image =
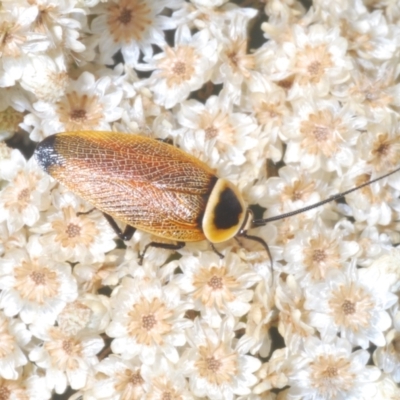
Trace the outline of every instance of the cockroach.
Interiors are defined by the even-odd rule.
[[[217,177],[209,166],[178,148],[164,142],[134,134],[96,131],[78,131],[61,133],[49,136],[39,143],[35,151],[35,156],[40,166],[56,180],[103,212],[118,236],[123,240],[129,240],[137,229],[150,233],[158,237],[177,242],[175,244],[152,242],[148,243],[138,258],[141,264],[148,247],[155,247],[174,250],[182,248],[186,242],[208,241],[214,251],[222,257],[214,245],[236,237],[243,237],[257,242],[266,249],[272,264],[272,259],[268,245],[262,238],[247,233],[250,228],[266,225],[269,222],[289,217],[323,205],[379,180],[398,172],[400,167],[380,177],[311,205],[288,213],[265,219],[254,219],[251,210],[247,208],[242,196],[234,184],[225,179]],[[115,220],[125,223],[127,228],[122,232]]]

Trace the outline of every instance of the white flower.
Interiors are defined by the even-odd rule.
[[[94,332],[104,332],[109,323],[110,319],[109,310],[110,306],[110,302],[108,297],[100,295],[85,293],[84,295],[80,295],[78,299],[71,303],[68,303],[58,315],[57,320],[58,325],[62,331],[72,336],[84,329],[88,329]]]
[[[8,318],[1,311],[0,316],[0,376],[5,379],[10,379],[14,380],[17,379],[22,371],[21,366],[27,364],[27,359],[23,351],[25,347],[31,340],[31,335],[26,328],[25,324],[20,321],[19,318]]]
[[[288,384],[288,377],[287,375],[290,370],[290,362],[288,348],[284,348],[275,350],[268,362],[262,365],[257,374],[261,381],[259,384],[258,383],[252,391],[257,394],[269,391],[274,388],[278,388],[281,389]]]
[[[285,247],[284,252],[284,258],[287,264],[282,267],[282,271],[293,274],[304,287],[311,282],[323,280],[330,271],[334,269],[342,269],[345,262],[355,255],[359,248],[358,244],[354,241],[345,240],[347,232],[343,229],[343,225],[340,222],[335,225],[334,229],[324,227],[319,224],[315,224],[312,229],[302,230],[296,233],[294,239],[289,241]]]
[[[16,400],[50,400],[52,395],[50,390],[47,390],[45,378],[35,371],[31,372],[26,368],[23,374],[17,379],[9,380],[0,378],[0,384],[2,395],[6,396],[6,398]]]
[[[30,326],[30,330],[35,337],[41,340],[41,343],[33,348],[29,354],[29,359],[45,370],[47,388],[50,390],[54,389],[57,394],[63,393],[68,385],[73,389],[79,389],[85,386],[87,379],[89,373],[93,372],[94,367],[99,363],[96,354],[103,348],[104,344],[103,340],[100,336],[86,332],[81,332],[73,336],[71,336],[61,331],[61,329],[38,322]]]
[[[116,286],[121,278],[129,273],[128,268],[123,266],[124,256],[128,260],[132,257],[135,261],[135,266],[131,269],[137,267],[137,252],[134,253],[131,249],[114,249],[105,255],[104,261],[96,263],[79,263],[74,266],[73,273],[76,278],[78,283],[82,289],[89,293],[95,293],[104,286]]]
[[[155,280],[149,282],[125,278],[120,286],[115,289],[112,300],[112,311],[111,316],[112,320],[106,330],[107,335],[115,339],[111,342],[111,348],[114,353],[119,354],[125,359],[130,359],[138,355],[143,363],[152,364],[157,354],[162,354],[174,364],[180,359],[177,347],[183,346],[186,341],[184,329],[191,325],[190,321],[184,318],[184,313],[190,307],[187,303],[180,300],[180,294],[176,287],[172,285],[162,286]]]
[[[393,305],[399,299],[394,295],[386,291],[386,287],[380,283],[376,271],[368,269],[356,269],[353,262],[345,271],[332,270],[327,274],[325,282],[313,285],[307,291],[305,306],[310,312],[310,324],[316,327],[324,340],[330,340],[336,336],[338,332],[352,344],[367,349],[370,341],[379,347],[385,345],[384,331],[390,327],[391,321],[386,309]]]
[[[368,400],[397,400],[400,396],[400,389],[399,385],[392,380],[390,376],[382,374],[381,379],[375,383],[375,390],[371,390],[371,392],[365,395],[363,399]]]
[[[173,365],[164,358],[160,357],[156,361],[154,365],[144,365],[142,369],[142,374],[147,390],[147,394],[146,399],[151,400],[173,399],[182,400],[191,400],[194,398],[192,393],[188,390],[188,383],[183,374],[183,370],[177,366]]]
[[[43,34],[39,34],[32,32],[31,28],[38,15],[38,11],[37,7],[24,5],[16,6],[10,1],[7,8],[7,2],[4,2],[0,15],[0,37],[8,39],[2,40],[0,46],[0,87],[6,87],[13,86],[21,78],[26,62],[26,54],[36,54],[47,49],[51,43]]]
[[[12,137],[15,132],[19,130],[19,125],[23,120],[23,113],[20,112],[11,107],[8,107],[2,111],[0,109],[0,141],[8,139]]]
[[[257,203],[268,209],[267,215],[272,216],[295,210],[319,202],[323,196],[327,196],[325,188],[326,184],[322,178],[318,179],[305,171],[300,166],[284,166],[278,170],[279,176],[273,176],[256,184],[251,188],[253,197],[257,198]],[[319,211],[315,208],[315,212],[311,211],[307,212],[306,216],[313,217]]]
[[[348,80],[350,76],[349,72],[353,67],[350,59],[347,53],[347,41],[341,36],[338,28],[328,29],[320,23],[316,23],[306,28],[298,24],[293,25],[292,30],[292,42],[288,42],[284,44],[283,48],[290,61],[287,67],[287,71],[288,75],[294,74],[294,83],[290,90],[289,95],[289,99],[300,98],[314,92],[320,97],[326,96],[333,85],[342,83]]]
[[[182,270],[182,274],[178,274],[173,281],[179,286],[181,290],[194,305],[194,309],[201,312],[202,317],[205,318],[212,327],[218,327],[221,323],[222,319],[221,314],[230,315],[237,317],[243,316],[250,310],[250,302],[253,296],[253,291],[248,289],[262,278],[252,271],[235,253],[228,252],[222,260],[214,252],[206,251],[197,256],[184,256],[175,264]]]
[[[21,229],[24,225],[31,226],[39,220],[40,212],[48,208],[48,196],[47,192],[50,181],[48,176],[37,166],[36,162],[32,159],[27,162],[21,153],[17,150],[12,150],[10,159],[4,160],[1,165],[0,177],[10,182],[0,192],[0,222],[6,221],[8,230],[11,234]]]
[[[395,248],[391,247],[389,252],[384,254],[380,257],[373,261],[369,268],[370,271],[376,275],[379,280],[379,286],[384,289],[393,293],[397,293],[400,288],[400,271],[399,267],[400,263],[400,249],[396,246]]]
[[[377,69],[368,73],[356,70],[352,72],[351,81],[336,87],[332,90],[333,94],[347,107],[353,110],[357,114],[366,116],[372,122],[376,123],[385,120],[392,113],[392,109],[400,104],[400,84],[396,80],[396,75],[395,68],[389,63],[381,63]]]
[[[353,146],[355,145],[361,129],[365,128],[366,120],[360,117],[356,117],[354,113],[341,106],[339,102],[333,100],[325,101],[312,96],[308,101],[300,100],[293,103],[294,111],[291,117],[287,118],[282,129],[281,138],[288,144],[284,159],[286,163],[300,163],[303,169],[314,172],[320,169],[328,171],[337,171],[341,176],[341,169],[351,166],[354,161],[354,153]]]
[[[43,249],[39,242],[37,236],[30,236],[29,242],[26,249],[20,249],[10,250],[0,261],[0,285],[1,289],[0,300],[0,306],[7,316],[15,316],[19,314],[22,320],[27,324],[39,321],[53,323],[59,313],[67,303],[72,301],[78,296],[76,283],[71,274],[71,266],[50,260],[43,253]]]
[[[82,31],[87,30],[86,23],[86,13],[84,9],[76,7],[78,1],[74,0],[66,0],[59,2],[54,2],[54,0],[31,0],[27,3],[34,5],[38,11],[37,17],[32,25],[32,31],[40,34],[44,34],[49,41],[51,49],[62,49],[67,56],[74,52],[79,53],[85,51],[85,45],[80,41],[82,38]]]
[[[65,261],[76,262],[103,262],[106,253],[115,247],[114,237],[115,233],[102,214],[96,210],[87,214],[79,214],[79,212],[83,212],[86,208],[82,201],[70,192],[60,193],[54,189],[52,193],[53,199],[53,204],[58,211],[50,209],[47,214],[47,222],[41,224],[37,224],[32,230],[36,233],[41,233],[40,240],[45,252],[56,260],[61,262]]]
[[[236,166],[243,165],[246,161],[247,151],[259,145],[256,138],[257,125],[252,117],[243,113],[238,113],[232,112],[231,108],[227,108],[222,98],[217,96],[210,96],[204,104],[194,100],[189,100],[181,103],[180,110],[177,114],[178,121],[182,128],[175,132],[177,138],[177,142],[186,151],[192,154],[201,149],[210,149],[210,154],[204,153],[203,158],[206,163],[214,167],[223,164],[228,166],[232,164]],[[223,176],[228,176],[225,172]]]
[[[364,187],[357,191],[346,196],[346,200],[347,204],[342,205],[343,211],[348,217],[352,217],[358,222],[365,222],[368,226],[381,225],[386,225],[391,224],[393,209],[400,209],[400,201],[397,196],[400,190],[400,174],[394,174],[392,179],[389,177]],[[345,178],[347,188],[356,187],[374,179],[382,175],[375,172],[371,172],[371,167],[362,161],[353,165],[348,171]],[[392,189],[395,185],[396,190]],[[390,182],[390,186],[386,184]]]
[[[273,289],[269,284],[262,280],[257,286],[254,292],[254,297],[251,304],[251,307],[246,316],[245,332],[243,336],[238,340],[237,349],[245,353],[250,352],[253,356],[258,352],[261,357],[268,357],[271,350],[272,341],[269,332],[271,326],[273,322],[277,317],[277,312],[274,306]]]
[[[279,317],[278,330],[280,334],[284,339],[287,348],[294,353],[298,352],[306,339],[314,334],[315,330],[309,323],[309,313],[304,307],[304,291],[299,283],[294,278],[292,275],[288,275],[285,282],[279,280],[276,290],[275,299],[275,304],[279,311]]]
[[[188,97],[191,92],[200,88],[204,83],[210,79],[211,73],[217,57],[217,44],[216,40],[209,37],[209,33],[205,30],[196,33],[192,36],[187,26],[182,26],[177,29],[175,35],[175,47],[170,47],[166,46],[162,52],[149,59],[147,64],[136,65],[136,68],[143,70],[154,70],[151,76],[148,80],[143,80],[136,86],[148,85],[153,92],[155,101],[158,104],[163,105],[167,108],[171,108]]]
[[[393,241],[391,241],[389,236],[383,233],[380,233],[376,226],[365,226],[363,222],[360,224],[354,225],[354,229],[358,236],[357,242],[359,246],[359,250],[355,256],[357,257],[357,264],[362,267],[369,267],[372,263],[374,264],[387,254],[387,249],[392,249],[392,245]]]
[[[383,174],[389,172],[397,167],[400,156],[400,142],[398,120],[396,117],[391,115],[386,117],[383,121],[375,124],[372,123],[368,124],[366,131],[359,138],[357,145],[360,157],[373,167],[373,171],[378,174]],[[388,177],[388,183],[399,190],[400,188],[400,174],[395,174],[394,176]]]
[[[369,12],[364,8],[355,6],[349,1],[346,9],[338,10],[330,9],[326,15],[329,25],[335,27],[340,26],[341,35],[347,40],[348,46],[348,50],[361,65],[366,66],[373,66],[369,63],[375,62],[379,63],[385,60],[392,59],[394,54],[398,48],[398,41],[394,38],[398,38],[399,32],[398,26],[389,23],[380,10],[376,10]],[[364,60],[368,63],[363,62]]]
[[[24,229],[18,230],[20,231],[13,233],[15,234],[10,234],[7,227],[6,222],[2,222],[4,223],[0,223],[0,256],[3,256],[7,252],[15,248],[22,248],[26,246],[26,233]]]
[[[265,78],[263,74],[256,70],[256,63],[254,54],[248,52],[249,43],[248,30],[249,21],[256,16],[258,10],[249,8],[242,8],[242,12],[233,13],[227,24],[211,24],[210,29],[218,41],[220,50],[217,64],[214,70],[214,74],[212,78],[213,83],[220,84],[224,84],[221,95],[226,101],[230,101],[236,104],[240,102],[244,92],[250,89],[255,90],[263,86]]]
[[[64,131],[87,130],[111,130],[110,123],[120,118],[122,114],[122,110],[119,106],[122,96],[122,90],[114,85],[111,76],[104,76],[97,79],[94,75],[88,72],[83,72],[76,81],[71,79],[68,83],[68,89],[65,94],[55,102],[39,101],[33,104],[34,111],[25,117],[24,125],[28,129],[32,129],[30,136],[33,141],[38,141],[51,134]]]
[[[390,329],[385,335],[386,345],[382,347],[378,347],[373,354],[373,358],[374,362],[384,373],[389,374],[396,383],[400,383],[400,353],[398,349],[398,344],[400,340],[400,333],[394,329]]]
[[[51,55],[53,56],[40,55],[30,56],[27,60],[20,83],[23,88],[33,93],[38,100],[53,102],[56,102],[64,93],[67,88],[69,82],[65,60],[61,53],[57,56]]]
[[[380,372],[378,368],[366,365],[370,357],[368,352],[364,350],[358,350],[352,353],[352,348],[350,344],[347,340],[338,338],[330,342],[324,342],[314,337],[306,339],[304,349],[300,354],[292,360],[292,371],[289,377],[289,394],[290,398],[300,398],[304,400],[358,400],[369,393],[373,387],[371,383],[377,380],[380,376]]]
[[[145,381],[143,377],[143,365],[138,356],[127,361],[113,354],[102,360],[96,367],[96,371],[101,373],[96,375],[96,379],[93,385],[89,392],[93,395],[92,399],[120,400],[137,399],[143,398],[146,392],[146,388]]]
[[[253,374],[261,365],[260,361],[256,358],[245,355],[235,348],[233,340],[234,336],[233,328],[234,322],[233,318],[226,318],[216,332],[205,324],[196,319],[194,327],[188,332],[190,348],[186,349],[181,358],[180,363],[182,369],[182,373],[189,378],[190,388],[194,395],[201,397],[206,397],[212,400],[231,400],[235,398],[235,395],[247,395],[251,393],[251,387],[257,382],[257,378]]]
[[[112,0],[95,8],[92,12],[98,14],[91,23],[91,31],[98,36],[100,56],[100,61],[105,64],[113,64],[112,56],[120,50],[126,64],[131,65],[137,63],[141,51],[146,59],[153,56],[153,46],[163,47],[166,43],[164,36],[164,30],[168,30],[176,28],[176,23],[174,19],[162,14],[172,1],[168,0],[160,0],[156,1],[146,0]],[[173,5],[179,7],[181,0],[175,0]]]

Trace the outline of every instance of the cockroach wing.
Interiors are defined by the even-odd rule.
[[[73,192],[77,194],[100,210],[123,222],[136,228],[167,239],[187,242],[203,240],[202,221],[207,201],[217,179],[213,172],[207,165],[169,144],[137,135],[109,132],[86,131],[61,133],[48,137],[38,145],[35,154],[40,165],[53,177]]]

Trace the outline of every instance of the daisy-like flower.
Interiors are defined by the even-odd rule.
[[[26,246],[26,233],[24,229],[22,229],[12,234],[9,233],[6,222],[2,222],[4,223],[0,223],[0,256],[3,256],[4,254],[12,249],[18,248],[22,248]]]
[[[355,145],[361,129],[365,128],[366,122],[365,118],[355,116],[351,111],[344,108],[334,100],[322,101],[315,97],[308,101],[298,101],[293,103],[294,113],[292,117],[287,119],[281,135],[282,139],[287,142],[287,149],[284,159],[286,163],[300,163],[303,169],[314,172],[320,169],[340,172],[342,167],[348,167],[353,164],[354,156],[352,146]]]
[[[103,262],[95,263],[79,263],[74,266],[73,272],[80,287],[87,293],[96,293],[104,286],[116,286],[122,277],[128,274],[127,270],[122,272],[119,268],[124,259],[125,253],[126,252],[130,254],[131,249],[114,249],[105,255],[105,258]],[[137,259],[137,252],[133,256],[136,261]]]
[[[85,45],[80,41],[82,32],[87,29],[86,24],[86,13],[84,9],[76,7],[78,2],[74,0],[67,0],[60,2],[55,2],[52,0],[28,0],[29,4],[36,6],[38,13],[36,18],[32,25],[33,32],[46,35],[50,42],[50,48],[55,49],[62,49],[65,54],[69,55],[68,51],[78,53],[85,51]]]
[[[355,193],[349,194],[346,198],[347,205],[343,205],[342,208],[345,214],[352,217],[358,222],[365,222],[369,226],[373,226],[378,224],[383,225],[389,225],[392,221],[393,209],[399,209],[400,203],[398,196],[398,192],[400,189],[400,180],[398,174],[394,174],[393,179],[387,178],[379,181],[360,189]],[[363,162],[359,162],[351,167],[346,174],[346,187],[356,187],[365,183],[381,175],[371,171],[371,167],[367,165]],[[396,187],[395,191],[389,186]],[[390,182],[390,186],[386,184]]]
[[[388,235],[380,233],[376,226],[370,227],[364,225],[366,224],[362,223],[357,225],[357,227],[352,224],[353,232],[346,238],[356,240],[359,247],[358,251],[355,255],[357,258],[357,264],[361,267],[368,267],[381,256],[386,255],[388,249],[392,248],[393,242]]]
[[[341,270],[345,262],[355,255],[359,249],[358,244],[354,241],[345,240],[347,232],[343,229],[343,225],[339,221],[333,230],[317,225],[310,230],[300,231],[296,233],[294,238],[285,246],[284,257],[287,263],[282,269],[284,272],[293,274],[302,283],[302,287],[306,287],[308,283],[323,280],[329,272],[334,269]]]
[[[112,340],[111,348],[114,353],[119,354],[125,359],[130,359],[138,355],[143,363],[153,364],[157,354],[162,354],[175,364],[179,359],[177,347],[183,346],[186,341],[184,330],[191,325],[190,321],[184,318],[184,313],[189,307],[188,303],[181,301],[179,290],[173,285],[161,286],[158,281],[152,280],[148,282],[144,280],[125,278],[120,286],[115,289],[112,302],[111,322],[106,330],[107,335],[116,339]]]
[[[0,87],[6,87],[13,86],[21,78],[25,65],[26,60],[25,58],[27,54],[35,54],[46,50],[50,44],[43,34],[39,34],[33,33],[31,29],[33,23],[37,17],[38,11],[36,7],[24,4],[16,7],[15,4],[3,2],[0,17],[0,36],[2,39],[0,45]]]
[[[277,388],[281,389],[288,384],[288,379],[287,375],[290,370],[289,355],[288,348],[275,350],[268,362],[262,365],[260,369],[258,370],[257,375],[260,378],[261,382],[254,387],[253,392],[259,394],[268,391],[272,389]]]
[[[363,72],[356,70],[352,72],[352,78],[350,82],[338,86],[333,89],[332,93],[357,114],[364,115],[373,122],[378,122],[384,120],[390,114],[392,109],[400,104],[400,84],[396,83],[396,72],[394,67],[388,63],[383,63],[378,70]]]
[[[71,267],[67,264],[55,262],[42,255],[43,249],[40,244],[37,236],[31,236],[26,249],[17,249],[9,251],[0,261],[1,270],[0,281],[1,292],[0,297],[0,306],[8,316],[20,315],[21,319],[28,324],[37,321],[53,323],[58,314],[62,310],[66,303],[73,301],[77,296],[77,290],[76,283],[71,274]]]
[[[292,29],[293,33],[292,37],[293,43],[286,43],[284,49],[290,60],[287,71],[290,75],[294,74],[294,82],[289,93],[289,98],[293,99],[305,96],[311,92],[317,93],[319,98],[328,94],[331,87],[344,82],[349,79],[350,75],[349,73],[352,68],[352,63],[346,54],[347,50],[347,42],[340,34],[339,29],[335,28],[328,30],[321,24],[314,24],[305,28],[296,23]]]
[[[21,229],[24,225],[31,226],[35,224],[38,220],[40,211],[44,211],[48,206],[48,198],[47,191],[50,183],[49,178],[37,165],[32,158],[27,162],[19,150],[12,150],[10,158],[1,162],[0,178],[6,179],[9,183],[0,192],[0,222],[6,221],[8,230],[11,234]]]
[[[148,86],[153,92],[156,104],[164,105],[167,109],[171,108],[188,97],[191,92],[198,89],[206,82],[210,79],[213,67],[217,59],[217,40],[210,38],[209,33],[205,30],[199,31],[192,36],[188,27],[184,25],[176,30],[175,37],[175,47],[164,46],[164,51],[149,59],[147,64],[136,65],[136,68],[142,70],[154,70],[151,76],[148,80],[142,80],[137,86]]]
[[[397,293],[400,288],[400,271],[399,267],[400,261],[400,250],[397,246],[393,248],[391,245],[389,253],[386,251],[382,256],[373,261],[373,262],[369,267],[369,269],[379,276],[379,283],[382,288],[393,293]],[[394,320],[395,327],[396,325],[396,317]],[[396,328],[400,331],[400,325]],[[396,306],[393,310],[397,312]],[[400,317],[400,314],[397,315]]]
[[[275,304],[279,311],[279,317],[278,330],[280,334],[284,339],[287,347],[294,353],[298,352],[305,340],[313,335],[316,330],[308,323],[309,313],[304,307],[304,291],[298,282],[294,278],[292,275],[288,275],[285,282],[279,280],[276,290],[275,299]]]
[[[272,216],[295,210],[320,201],[322,196],[326,196],[325,182],[325,177],[318,179],[305,171],[299,167],[291,166],[284,166],[278,170],[279,177],[274,176],[255,184],[252,188],[252,196],[256,199],[258,204],[268,209],[268,216]],[[315,209],[306,214],[307,217],[312,217],[319,211]]]
[[[265,281],[261,281],[257,286],[254,292],[254,297],[252,301],[251,307],[246,316],[247,320],[244,335],[238,340],[237,348],[245,353],[249,352],[254,355],[257,351],[261,357],[268,357],[271,349],[271,339],[269,333],[270,327],[277,317],[277,312],[274,306],[274,301],[272,288]]]
[[[209,149],[209,152],[206,151],[202,158],[211,166],[226,165],[233,165],[237,166],[242,165],[246,162],[246,153],[251,149],[261,145],[256,141],[255,133],[257,130],[257,125],[254,119],[250,116],[243,113],[235,113],[230,109],[226,109],[225,104],[222,98],[217,96],[210,96],[204,104],[194,100],[189,100],[181,104],[180,110],[177,114],[178,121],[182,128],[172,133],[177,139],[178,144],[186,151],[194,155],[199,149]],[[228,176],[225,170],[223,176]]]
[[[22,125],[23,121],[19,122],[19,115],[24,116],[24,110],[31,110],[31,100],[24,89],[23,89],[18,85],[13,86],[5,88],[0,88],[0,112],[6,112],[2,117],[2,125],[9,130],[8,134],[12,134],[18,131]],[[8,108],[11,108],[11,111],[7,111]],[[16,125],[18,120],[18,126]]]
[[[372,62],[381,62],[392,58],[397,49],[395,37],[398,37],[399,31],[398,27],[389,23],[380,11],[369,12],[361,7],[355,7],[350,2],[346,10],[341,10],[339,16],[335,12],[327,13],[328,24],[335,27],[340,26],[340,34],[347,40],[348,46],[348,53],[352,55],[354,60],[361,62],[361,65],[367,65]],[[367,60],[368,64],[364,63],[363,60]]]
[[[31,335],[26,328],[25,324],[20,321],[19,318],[9,318],[5,316],[3,312],[0,312],[0,377],[6,379],[10,379],[14,380],[17,379],[22,371],[21,366],[25,365],[28,361],[23,351],[25,347],[31,340]]]
[[[136,399],[143,398],[146,392],[147,386],[143,376],[143,365],[138,356],[129,360],[125,360],[118,356],[112,354],[108,357],[102,360],[96,367],[96,371],[101,374],[96,374],[93,386],[88,392],[91,394],[93,399],[121,400]]]
[[[352,262],[345,271],[332,270],[327,274],[326,281],[309,287],[306,293],[305,309],[310,310],[310,324],[316,327],[324,340],[330,340],[340,333],[341,337],[345,338],[354,345],[367,349],[370,341],[379,347],[386,344],[383,332],[390,327],[391,321],[386,310],[398,300],[397,296],[387,291],[385,286],[379,282],[376,271],[367,269],[357,270]]]
[[[398,167],[398,161],[400,158],[400,137],[397,117],[392,116],[388,116],[387,120],[383,121],[379,124],[368,124],[367,131],[360,136],[358,143],[360,157],[373,167],[373,170],[378,174],[383,174]],[[388,178],[388,182],[393,184],[397,189],[400,189],[400,179],[397,175]]]
[[[183,256],[176,264],[182,270],[182,274],[175,276],[174,281],[193,303],[195,310],[200,311],[202,315],[209,323],[213,327],[219,326],[221,322],[221,314],[232,315],[236,317],[240,317],[246,314],[251,307],[250,302],[253,296],[253,291],[248,289],[262,278],[247,267],[248,266],[235,253],[229,253],[225,255],[224,259],[220,259],[214,252],[206,251],[197,256]]]
[[[110,76],[103,76],[98,79],[92,74],[88,72],[83,72],[77,80],[70,80],[68,83],[68,91],[55,103],[40,101],[33,104],[34,111],[26,116],[24,120],[24,126],[27,130],[31,130],[30,138],[35,141],[39,141],[43,139],[43,135],[47,136],[54,133],[65,131],[88,130],[111,130],[110,123],[120,118],[122,114],[122,110],[119,106],[122,96],[122,90],[114,85]]]
[[[212,400],[220,400],[218,399],[230,400],[234,399],[236,395],[246,395],[250,394],[252,386],[257,382],[257,378],[253,374],[261,365],[260,361],[256,358],[244,354],[235,348],[234,339],[234,318],[226,318],[216,332],[208,326],[196,319],[194,327],[188,332],[190,348],[187,348],[180,359],[180,364],[182,369],[182,373],[189,378],[190,388],[193,394],[200,397],[206,397]]]
[[[103,262],[106,253],[116,247],[113,239],[115,234],[111,227],[102,214],[96,210],[87,214],[80,214],[78,213],[84,211],[85,207],[80,200],[69,192],[60,194],[55,190],[53,190],[53,204],[59,211],[50,210],[47,214],[47,222],[36,226],[31,230],[41,234],[40,240],[46,253],[52,256],[54,260],[86,263],[95,262]]]
[[[39,322],[30,326],[30,330],[34,336],[44,342],[39,344],[29,352],[29,359],[34,362],[45,371],[47,387],[50,391],[54,389],[56,393],[61,394],[66,390],[67,385],[70,385],[72,389],[79,389],[84,387],[87,381],[88,374],[93,373],[94,367],[99,363],[96,354],[104,347],[104,342],[100,336],[90,333],[82,331],[75,335],[71,336],[63,331],[59,328]]]
[[[358,350],[352,353],[352,346],[347,340],[338,338],[329,342],[312,337],[306,340],[304,347],[299,356],[292,360],[292,364],[293,368],[289,377],[289,383],[290,387],[289,392],[290,398],[300,398],[304,400],[314,400],[318,399],[331,400],[337,400],[341,399],[352,400],[357,400],[368,394],[373,388],[373,382],[379,378],[380,372],[378,368],[366,365],[370,356],[368,352],[364,350]]]
[[[96,332],[104,332],[110,321],[110,302],[108,297],[100,295],[86,293],[79,296],[79,299],[71,303],[68,303],[58,315],[57,320],[58,325],[62,331],[71,335],[72,336],[84,329]]]
[[[0,141],[6,140],[10,138],[13,134],[19,130],[19,125],[23,120],[23,113],[20,112],[11,107],[7,107],[7,108],[0,112]]]
[[[396,0],[373,0],[367,2],[366,5],[371,6],[372,6],[373,9],[382,11],[390,23],[395,24],[399,22],[400,20],[400,4],[398,4]]]
[[[133,65],[137,62],[141,51],[146,59],[153,56],[153,46],[163,47],[166,43],[164,36],[164,30],[170,30],[176,28],[176,21],[172,18],[162,14],[165,10],[172,2],[169,0],[159,0],[155,2],[150,0],[112,0],[106,4],[102,4],[91,11],[97,15],[91,23],[91,32],[98,35],[100,57],[100,61],[105,64],[113,64],[112,57],[116,52],[120,50],[126,64]],[[174,7],[180,7],[182,2],[178,0],[173,1]]]
[[[182,400],[193,400],[193,394],[188,389],[188,384],[182,373],[182,369],[173,365],[164,358],[158,357],[154,365],[144,365],[142,369],[142,376],[146,383],[147,393],[146,399],[153,400],[171,399]]]
[[[224,95],[236,104],[240,101],[242,94],[242,90],[246,90],[246,88],[259,88],[264,82],[263,76],[260,72],[256,71],[256,63],[254,54],[248,53],[248,38],[247,32],[249,21],[256,16],[258,10],[249,8],[243,8],[242,12],[232,13],[232,17],[228,24],[211,24],[210,29],[220,44],[219,60],[214,70],[214,75],[212,79],[213,83],[224,85],[222,91]]]
[[[396,383],[400,383],[400,353],[399,349],[400,337],[400,332],[394,329],[390,329],[385,335],[386,345],[382,347],[378,347],[375,351],[373,355],[374,362],[382,371],[391,376]]]
[[[381,379],[375,383],[374,388],[376,390],[370,390],[372,391],[363,398],[366,400],[396,400],[400,398],[400,389],[399,385],[394,382],[390,376],[386,375],[382,375]]]
[[[58,56],[52,55],[52,57],[45,55],[37,55],[28,58],[24,70],[20,83],[23,88],[33,93],[37,99],[47,102],[56,102],[64,93],[69,83],[68,75],[66,69],[65,60],[62,54],[58,54]]]
[[[50,390],[47,389],[45,379],[43,376],[36,375],[35,373],[29,373],[27,370],[22,376],[15,380],[4,379],[0,378],[1,395],[2,395],[4,399],[23,400],[50,400],[52,395]]]

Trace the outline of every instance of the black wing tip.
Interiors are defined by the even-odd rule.
[[[47,137],[41,142],[37,146],[35,150],[34,155],[37,161],[41,168],[48,172],[49,168],[54,165],[61,165],[61,161],[60,156],[57,152],[55,148],[56,135],[52,135]]]

